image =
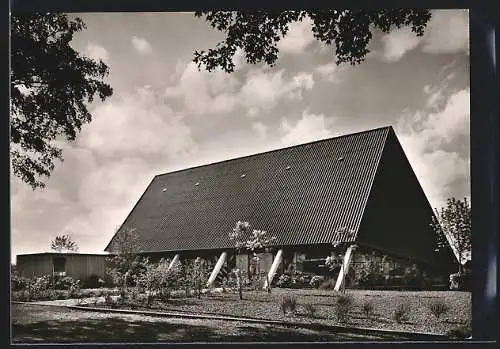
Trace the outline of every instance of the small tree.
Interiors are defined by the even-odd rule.
[[[140,264],[140,259],[137,255],[138,245],[138,236],[135,229],[122,227],[114,237],[110,247],[113,254],[111,257],[106,258],[106,270],[113,280],[114,283],[121,286],[125,289],[127,285],[127,281],[130,280],[130,275],[138,264]]]
[[[260,270],[260,258],[256,252],[256,251],[268,246],[276,240],[276,236],[269,236],[266,231],[262,230],[251,229],[251,225],[247,222],[238,221],[235,227],[228,237],[235,242],[235,253],[239,255],[241,249],[245,249],[253,255],[253,260],[256,264],[257,269]],[[235,275],[240,298],[240,300],[243,299],[242,293],[244,272],[236,268],[233,272]],[[266,273],[267,287],[267,291],[271,292],[271,286]]]
[[[58,252],[64,252],[62,251],[73,252],[78,252],[79,248],[77,244],[71,237],[69,234],[63,234],[65,235],[60,235],[55,237],[55,238],[51,243],[51,249]]]
[[[196,292],[198,298],[201,298],[201,294],[209,275],[209,270],[207,264],[205,260],[201,258],[196,258],[195,260],[185,265],[185,276],[187,284]]]
[[[462,267],[466,260],[466,256],[471,250],[471,209],[469,201],[465,198],[461,201],[454,198],[448,198],[446,206],[435,210],[435,216],[431,225],[436,234],[437,250],[438,251],[451,247],[457,258],[459,266],[459,273],[462,273]]]

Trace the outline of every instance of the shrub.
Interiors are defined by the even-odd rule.
[[[346,323],[348,320],[348,316],[354,304],[354,301],[351,295],[341,295],[339,297],[338,295],[335,305],[335,314],[338,321],[342,323]]]
[[[409,314],[410,310],[409,305],[406,303],[400,303],[396,308],[393,314],[393,319],[399,324],[408,321]]]
[[[336,280],[331,278],[326,280],[319,285],[319,289],[326,290],[330,290],[334,289],[336,281]]]
[[[116,302],[110,294],[106,294],[104,298],[105,304],[110,307],[113,308],[116,306]]]
[[[449,309],[448,305],[441,300],[434,300],[428,305],[431,312],[435,317],[439,319],[443,314],[447,313]]]
[[[316,311],[317,313],[317,309],[315,305],[309,303],[304,305],[304,310],[305,308],[306,314],[307,314],[311,317],[315,317]]]
[[[11,287],[13,292],[24,290],[28,287],[29,279],[21,276],[16,273],[14,273],[11,277]]]
[[[278,279],[276,282],[276,286],[281,288],[285,288],[289,287],[291,282],[291,278],[290,275],[286,274],[282,274]]]
[[[362,309],[364,313],[367,318],[371,318],[373,314],[374,310],[374,305],[372,301],[370,300],[364,300],[363,304],[362,305]]]
[[[297,304],[296,298],[294,296],[286,295],[281,299],[281,311],[282,309],[284,315],[286,316],[288,312],[293,313],[295,312]]]
[[[79,288],[79,280],[76,280],[69,276],[65,276],[55,281],[54,285],[54,289],[61,290],[68,290],[72,289]]]
[[[318,288],[322,283],[324,281],[324,277],[322,276],[316,275],[312,277],[309,283],[310,286],[314,288]]]

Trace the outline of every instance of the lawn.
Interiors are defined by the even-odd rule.
[[[375,335],[353,333],[349,331],[337,331],[296,327],[292,328],[283,326],[218,320],[200,319],[165,318],[140,315],[107,313],[76,310],[60,307],[43,306],[33,304],[12,304],[12,343],[61,343],[76,342],[80,343],[103,342],[107,343],[140,342],[253,342],[258,341],[291,342],[358,341],[402,340],[409,339],[399,335],[385,334]]]
[[[354,298],[354,303],[348,317],[347,323],[342,323],[337,320],[335,313],[335,304],[338,294],[330,290],[292,289],[284,289],[274,288],[271,294],[261,291],[248,291],[244,293],[244,300],[239,300],[237,293],[222,293],[202,295],[201,299],[194,298],[175,298],[168,301],[154,301],[149,307],[145,307],[142,301],[133,302],[133,309],[180,311],[197,314],[213,314],[248,317],[260,319],[289,321],[300,324],[334,325],[371,328],[413,332],[421,332],[437,334],[445,334],[450,330],[460,326],[470,326],[471,310],[471,294],[467,292],[443,291],[375,291],[353,290],[346,291]],[[284,315],[280,307],[282,297],[289,294],[297,299],[297,306],[295,314]],[[449,309],[440,318],[436,318],[429,309],[429,304],[439,299],[446,304]],[[407,318],[399,324],[392,318],[396,307],[402,303],[408,306]],[[373,314],[367,316],[364,312],[362,307],[365,302],[373,303]],[[313,305],[316,310],[314,318],[305,310],[307,304]],[[125,304],[117,307],[124,308],[131,308]],[[101,307],[106,307],[105,303],[97,305]]]

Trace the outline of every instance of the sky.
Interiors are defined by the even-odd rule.
[[[74,142],[60,141],[65,161],[57,164],[44,189],[35,191],[11,175],[11,258],[14,263],[16,254],[46,252],[55,236],[68,232],[79,245],[80,252],[101,253],[155,175],[171,171],[383,126],[392,125],[431,205],[440,208],[448,197],[470,198],[469,100],[470,95],[468,13],[464,10],[435,10],[424,35],[420,39],[404,27],[387,34],[376,31],[365,63],[355,66],[335,65],[334,48],[321,44],[313,38],[308,20],[293,24],[288,35],[279,42],[280,55],[275,67],[246,64],[240,51],[235,54],[236,69],[234,73],[199,71],[192,61],[194,51],[213,48],[224,36],[191,13],[97,13],[70,15],[82,18],[88,28],[75,36],[70,45],[82,54],[106,61],[111,73],[106,79],[114,89],[114,95],[104,102],[95,102],[88,107],[94,118],[82,131]]]

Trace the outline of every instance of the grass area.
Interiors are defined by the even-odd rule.
[[[327,341],[358,341],[403,340],[408,339],[403,336],[393,335],[376,335],[358,334],[347,331],[337,331],[268,325],[203,319],[164,318],[129,314],[116,314],[86,311],[81,311],[58,307],[43,306],[32,304],[13,304],[12,311],[12,343],[60,343],[77,342],[81,343],[96,342],[110,343],[139,342],[253,342],[260,341],[293,342],[304,341],[308,342]]]
[[[193,298],[176,298],[165,302],[155,301],[148,307],[144,307],[144,302],[136,300],[133,304],[134,309],[181,311],[198,314],[202,313],[248,317],[262,319],[291,321],[300,324],[337,325],[414,332],[422,332],[438,334],[445,334],[449,331],[459,326],[470,326],[471,312],[471,294],[467,292],[441,291],[372,291],[354,290],[346,292],[353,297],[354,301],[346,323],[339,322],[335,309],[335,303],[339,294],[329,290],[320,290],[284,289],[274,288],[271,294],[262,291],[244,292],[244,300],[239,300],[237,293],[205,294],[201,299]],[[281,300],[285,295],[294,296],[298,302],[295,313],[284,315],[280,306]],[[446,304],[447,311],[438,318],[430,311],[430,305],[437,300],[441,301]],[[393,317],[394,311],[401,305],[408,309],[399,324]],[[368,302],[374,308],[369,316],[365,310]],[[130,308],[130,304],[114,305],[123,308]],[[315,309],[313,318],[310,309],[311,304]]]

